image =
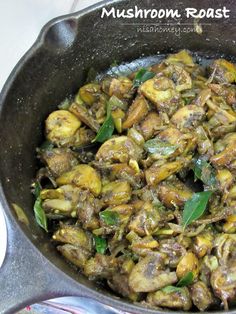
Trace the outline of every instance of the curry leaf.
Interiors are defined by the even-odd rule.
[[[155,75],[155,73],[153,72],[151,72],[144,68],[143,68],[139,70],[136,75],[133,82],[133,86],[134,88],[138,87],[143,83],[148,80],[154,77]]]
[[[102,143],[109,139],[112,135],[114,131],[114,124],[113,119],[111,115],[112,114],[109,114],[101,127],[98,132],[93,142],[96,141]]]
[[[145,142],[144,147],[147,152],[154,154],[158,154],[162,156],[164,156],[172,154],[177,149],[177,145],[173,145],[167,142],[164,142],[157,138],[153,138],[155,139],[151,139]]]
[[[48,231],[47,224],[47,218],[43,208],[42,207],[42,201],[40,197],[41,196],[38,196],[35,202],[34,207],[34,212],[36,220],[39,226],[43,228],[46,231]]]
[[[107,116],[103,124],[100,128],[96,136],[92,142],[98,142],[102,143],[109,139],[112,135],[114,131],[115,127],[113,119],[111,113],[111,105],[108,101],[107,106]]]
[[[189,285],[193,282],[194,277],[193,272],[188,272],[185,276],[181,278],[177,284],[177,287],[183,287]]]
[[[195,220],[202,216],[206,209],[207,205],[207,204],[213,192],[211,191],[203,191],[205,192],[201,192],[193,194],[192,198],[186,201],[184,208],[183,215],[183,219],[182,223],[184,228],[185,228]]]
[[[200,158],[195,161],[194,170],[195,177],[199,179],[205,184],[212,188],[216,187],[217,182],[214,168],[206,161]]]
[[[94,239],[96,251],[101,254],[104,254],[107,248],[107,243],[105,239],[94,235]]]
[[[119,214],[117,212],[109,210],[105,210],[105,211],[99,213],[100,218],[108,225],[117,225],[119,222]]]
[[[182,97],[183,102],[184,100],[184,105],[188,105],[192,102],[193,98],[191,97]]]
[[[181,292],[182,290],[182,288],[181,287],[171,286],[167,286],[163,288],[162,287],[162,291],[168,294],[170,293],[177,292]]]
[[[183,287],[190,285],[193,281],[194,277],[193,272],[188,272],[184,277],[180,279],[176,286],[167,286],[162,289],[162,291],[166,293],[181,292]]]
[[[39,183],[40,182],[35,182],[34,187],[34,191],[33,192],[35,196],[35,198],[38,198],[40,195],[41,187]]]

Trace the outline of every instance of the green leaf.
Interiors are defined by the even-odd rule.
[[[94,141],[102,143],[109,139],[112,135],[114,131],[114,122],[112,117],[111,114],[109,114],[101,127],[98,132],[94,140],[93,139],[93,143]]]
[[[133,82],[133,86],[134,88],[138,87],[143,83],[148,80],[152,78],[156,75],[154,72],[151,72],[144,68],[143,68],[139,70],[136,75]]]
[[[177,287],[184,287],[191,284],[193,281],[194,277],[193,272],[188,272],[185,276],[181,278],[177,284]]]
[[[96,136],[93,140],[92,142],[98,142],[102,143],[109,139],[112,135],[114,131],[115,127],[113,119],[111,113],[111,105],[108,101],[107,106],[107,116],[103,124],[100,128]]]
[[[215,188],[217,183],[216,178],[216,176],[214,168],[206,161],[200,158],[195,161],[194,170],[195,177],[199,179],[205,184],[212,188]]]
[[[119,214],[117,212],[109,210],[107,210],[100,212],[99,215],[102,220],[108,225],[117,225],[119,222]]]
[[[146,151],[152,154],[158,154],[162,156],[167,156],[173,153],[177,149],[177,145],[173,145],[167,142],[161,141],[160,139],[156,138],[152,139],[151,139],[145,142],[144,147]]]
[[[105,239],[94,235],[94,239],[95,243],[96,251],[101,254],[104,254],[107,248],[107,243]]]
[[[171,286],[167,286],[161,289],[163,292],[170,294],[169,293],[177,292],[181,292],[182,290],[182,288],[180,287]]]
[[[34,212],[36,220],[39,226],[43,228],[47,233],[48,231],[47,222],[47,218],[43,208],[42,207],[42,201],[40,197],[41,196],[38,196],[35,202],[34,207]]]
[[[40,195],[41,187],[39,183],[40,182],[35,182],[34,188],[34,192],[33,192],[35,196],[35,198],[38,198]]]
[[[185,105],[188,105],[192,102],[193,98],[183,97],[182,98],[183,100]]]
[[[213,192],[211,191],[203,191],[205,192],[201,192],[193,194],[192,198],[186,201],[184,208],[183,215],[183,220],[182,222],[184,229],[195,220],[196,220],[202,216],[206,209],[207,205],[208,202]]]

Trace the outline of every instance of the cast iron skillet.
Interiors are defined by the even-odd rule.
[[[122,1],[105,1],[80,12],[55,19],[48,23],[41,32],[35,44],[20,61],[11,74],[3,89],[0,100],[0,146],[1,150],[0,165],[0,196],[7,222],[8,236],[8,245],[6,259],[0,271],[0,313],[13,313],[28,304],[58,296],[83,296],[92,298],[117,309],[132,313],[157,313],[156,311],[144,308],[119,299],[110,292],[98,287],[69,266],[54,249],[48,237],[36,224],[32,212],[33,197],[30,192],[30,185],[35,174],[36,164],[35,149],[42,140],[42,126],[46,116],[67,96],[75,92],[84,81],[89,67],[94,66],[101,71],[109,67],[114,60],[118,62],[129,61],[144,56],[153,55],[158,52],[167,53],[185,48],[207,55],[222,54],[233,57],[235,53],[236,26],[235,21],[235,6],[233,0],[225,2],[226,7],[231,10],[231,19],[204,20],[208,25],[203,25],[203,34],[199,35],[195,33],[181,33],[179,37],[174,33],[137,32],[137,26],[125,25],[134,22],[156,23],[156,20],[135,21],[130,19],[125,21],[110,18],[100,19],[101,9],[104,5],[117,8],[130,8],[136,5],[142,8],[179,8],[181,12],[186,7],[218,8],[222,5],[221,1],[211,0],[186,0],[178,1],[168,0],[162,1],[148,0],[144,1],[138,0]],[[30,228],[18,222],[11,205],[13,202],[19,204],[26,212],[30,222]],[[194,23],[184,18],[180,21],[182,29],[185,23]],[[169,23],[166,19],[161,23]],[[234,309],[230,313],[236,313]]]

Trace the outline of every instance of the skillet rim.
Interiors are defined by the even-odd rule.
[[[58,297],[76,295],[91,298],[103,304],[114,308],[114,309],[136,314],[141,313],[154,314],[171,312],[168,310],[155,310],[139,305],[134,304],[124,299],[110,295],[106,295],[92,288],[87,287],[77,281],[67,274],[48,259],[34,244],[26,235],[21,228],[19,223],[12,213],[11,207],[6,198],[5,195],[1,176],[0,179],[0,200],[6,220],[7,228],[7,232],[18,234],[29,247],[39,256],[47,261],[50,270],[61,276],[62,279],[65,279],[67,287],[70,285],[72,286],[69,293],[58,295]],[[82,16],[98,10],[104,6],[123,2],[126,0],[103,0],[82,10],[56,17],[52,19],[43,26],[38,36],[33,44],[19,60],[11,72],[0,93],[0,121],[4,118],[2,113],[4,106],[5,100],[12,85],[19,72],[23,69],[26,62],[40,49],[44,46],[45,42],[44,40],[47,33],[55,24],[68,20],[79,20]],[[236,314],[236,308],[224,312],[232,314]],[[216,311],[211,311],[211,313],[221,314],[224,310],[218,310]],[[184,314],[184,311],[173,311],[177,314]],[[82,290],[82,293],[77,292],[75,295],[75,289]],[[8,255],[6,254],[4,263],[7,263]],[[13,232],[13,225],[16,228]],[[210,312],[201,312],[205,314]],[[187,313],[195,313],[189,311]]]

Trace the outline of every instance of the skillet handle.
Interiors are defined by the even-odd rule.
[[[70,293],[63,282],[59,273],[55,269],[32,244],[27,238],[13,219],[8,216],[6,220],[7,225],[8,241],[6,256],[1,268],[0,269],[0,314],[12,314],[22,309],[26,306],[41,301],[57,297],[64,296],[69,292]]]

